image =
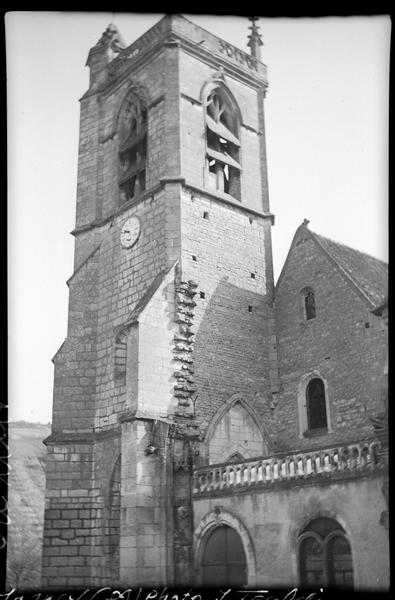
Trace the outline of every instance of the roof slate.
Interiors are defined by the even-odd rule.
[[[330,256],[335,261],[339,267],[370,302],[374,306],[381,304],[385,299],[388,293],[388,265],[384,262],[378,259],[349,247],[317,234],[309,230],[311,234],[319,244]]]

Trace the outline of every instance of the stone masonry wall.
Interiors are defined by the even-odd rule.
[[[65,443],[61,445],[50,442],[48,446],[48,455],[46,467],[46,492],[44,524],[43,556],[42,560],[43,572],[42,583],[43,589],[64,588],[68,586],[89,585],[91,581],[91,567],[92,563],[91,548],[95,534],[95,518],[99,507],[91,491],[93,460],[93,444],[75,443]]]
[[[241,393],[246,401],[258,411],[269,432],[273,429],[270,406],[269,358],[267,341],[269,337],[266,274],[264,228],[263,219],[251,217],[240,209],[231,207],[205,195],[183,190],[181,213],[182,227],[182,268],[185,279],[191,279],[198,284],[193,329],[196,335],[193,356],[198,395],[195,408],[197,420],[203,433],[219,408],[235,393]]]
[[[164,194],[158,194],[148,198],[116,218],[112,227],[108,227],[102,234],[102,244],[100,250],[100,285],[98,328],[98,357],[97,366],[100,376],[96,383],[96,427],[100,428],[116,424],[118,414],[125,408],[124,401],[125,387],[114,376],[115,327],[122,324],[138,301],[142,298],[148,287],[166,264],[165,244],[163,223],[166,211]],[[141,231],[140,236],[134,247],[130,249],[121,248],[120,233],[124,222],[133,214],[141,219]]]
[[[320,446],[372,435],[373,431],[369,421],[369,413],[384,410],[380,404],[383,366],[385,358],[386,335],[379,318],[371,314],[370,309],[318,247],[312,239],[295,246],[285,268],[275,299],[277,322],[278,352],[281,387],[276,415],[278,424],[278,433],[284,449]],[[307,439],[299,435],[298,388],[303,376],[315,372],[326,381],[331,429],[326,435]],[[316,318],[307,321],[303,318],[302,301],[299,292],[306,286],[311,286],[315,292]]]
[[[288,591],[300,585],[297,558],[297,538],[302,529],[312,520],[320,516],[332,517],[343,527],[351,546],[355,590],[382,591],[389,588],[388,533],[379,523],[380,515],[386,504],[381,490],[382,477],[378,475],[373,477],[359,478],[342,482],[319,485],[311,484],[257,492],[248,489],[246,493],[238,493],[194,500],[194,519],[195,533],[204,518],[213,512],[212,525],[216,524],[214,516],[217,510],[231,515],[234,521],[246,529],[251,543],[253,566],[256,574],[255,579],[251,579],[252,567],[248,565],[248,587],[263,586],[268,589],[281,587]],[[199,550],[204,540],[195,536],[195,556],[199,556]],[[195,570],[195,585],[199,584],[199,571]]]

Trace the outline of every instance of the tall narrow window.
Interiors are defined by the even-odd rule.
[[[306,390],[306,402],[307,414],[308,430],[314,430],[327,428],[327,419],[326,406],[325,389],[323,381],[318,378],[314,378],[309,383]]]
[[[302,303],[303,315],[304,320],[310,320],[316,318],[316,304],[314,291],[309,287],[305,287],[301,292]]]
[[[112,578],[116,581],[119,574],[119,561],[120,545],[121,525],[120,521],[121,501],[121,457],[120,454],[114,465],[109,483],[108,505],[107,518],[107,549],[106,566]]]
[[[208,187],[231,195],[236,198],[240,199],[240,175],[239,150],[240,146],[239,137],[239,114],[238,109],[227,91],[222,86],[218,86],[209,93],[206,102],[206,147],[208,178]]]
[[[147,131],[147,113],[146,108],[138,96],[134,93],[130,93],[122,106],[118,124],[119,146],[118,150],[119,156],[119,178],[120,200],[121,205],[135,197],[145,190],[146,180]]]
[[[351,548],[343,528],[333,519],[322,517],[310,522],[300,535],[298,545],[300,578],[302,587],[309,587],[326,586],[338,588],[353,588],[353,572]]]

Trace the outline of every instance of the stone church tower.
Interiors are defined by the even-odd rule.
[[[43,565],[43,585],[48,588],[71,586],[186,584],[193,582],[191,474],[193,468],[239,458],[243,460],[276,450],[270,427],[278,384],[272,299],[274,291],[271,246],[272,215],[269,208],[265,142],[264,99],[267,86],[266,66],[259,60],[260,37],[253,23],[249,55],[179,16],[166,16],[127,48],[115,27],[110,25],[88,55],[89,88],[81,100],[81,108],[74,272],[68,281],[70,294],[67,337],[54,358],[55,368],[52,433],[46,441],[48,453]]]
[[[389,582],[388,518],[387,337],[387,267],[383,262],[310,231],[307,218],[297,230],[278,280],[274,288],[271,246],[272,215],[269,208],[265,142],[264,99],[267,86],[266,66],[260,61],[261,39],[253,17],[247,54],[178,15],[165,17],[127,48],[115,27],[110,25],[88,55],[89,88],[81,100],[81,112],[74,271],[68,282],[70,293],[67,337],[54,358],[55,368],[52,433],[47,439],[46,498],[43,552],[43,587],[48,589],[77,587],[185,585],[296,587],[335,587],[386,590]]]

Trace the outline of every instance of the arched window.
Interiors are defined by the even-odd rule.
[[[308,384],[306,390],[306,400],[307,418],[308,430],[313,430],[327,428],[328,425],[327,420],[325,390],[324,382],[318,378],[313,378]]]
[[[299,537],[298,546],[300,579],[302,587],[314,587],[323,586],[343,588],[353,588],[353,572],[351,548],[343,528],[333,519],[322,517],[310,522]]]
[[[145,105],[142,101],[135,93],[131,92],[127,97],[122,106],[119,118],[118,127],[119,146],[118,150],[119,158],[119,178],[120,200],[121,205],[135,197],[145,190],[146,176],[147,134],[147,113]]]
[[[305,320],[310,320],[316,318],[316,308],[315,295],[313,289],[309,287],[305,287],[301,292],[303,308],[303,315]]]
[[[240,147],[239,136],[240,121],[238,108],[227,90],[223,86],[219,85],[209,92],[206,101],[206,144],[208,187],[231,195],[236,198],[240,199],[240,174],[239,151]]]
[[[247,567],[246,558],[241,538],[235,530],[227,525],[222,525],[210,531],[207,535],[201,564],[202,572],[202,584],[208,586],[217,586],[221,585],[234,586],[241,586],[247,584]]]

